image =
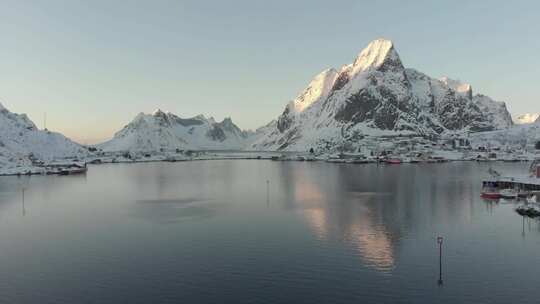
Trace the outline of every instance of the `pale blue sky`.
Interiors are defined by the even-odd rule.
[[[0,101],[12,111],[26,113],[42,128],[43,113],[47,111],[48,127],[81,142],[92,143],[109,137],[140,112],[150,112],[156,108],[170,111],[184,117],[205,114],[221,119],[230,115],[241,128],[256,128],[279,116],[287,102],[295,97],[320,70],[352,62],[357,53],[372,40],[381,37],[393,40],[404,64],[436,77],[447,76],[471,83],[474,90],[508,102],[511,113],[540,112],[538,93],[540,41],[539,3],[535,1],[251,1],[52,1],[0,0]]]

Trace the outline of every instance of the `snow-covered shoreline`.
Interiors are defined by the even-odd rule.
[[[399,160],[399,163],[408,164],[426,164],[462,161],[497,162],[528,162],[536,159],[538,155],[530,153],[515,155],[508,153],[500,153],[496,157],[494,152],[446,150],[434,150],[427,154],[417,151],[413,151],[402,154],[367,155],[362,153],[324,153],[318,154],[306,152],[255,151],[196,151],[180,152],[131,154],[124,152],[112,152],[97,154],[85,159],[69,158],[54,161],[46,164],[5,168],[0,168],[0,176],[41,175],[61,174],[62,170],[74,166],[109,164],[132,164],[154,162],[181,162],[204,161],[233,160],[300,161],[312,161],[345,164],[355,164],[385,163],[389,160]]]

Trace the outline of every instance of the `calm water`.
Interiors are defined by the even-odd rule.
[[[540,283],[540,226],[538,221],[526,220],[514,213],[512,203],[488,203],[479,198],[479,183],[488,168],[486,164],[463,163],[387,166],[241,160],[92,166],[86,176],[1,177],[0,185],[0,303],[514,303],[537,303]],[[438,234],[444,235],[443,286],[437,284],[439,266],[436,239]],[[518,172],[526,168],[527,164],[497,164],[496,168]],[[21,190],[27,188],[23,206]]]

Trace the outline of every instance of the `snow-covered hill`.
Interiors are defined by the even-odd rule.
[[[332,68],[324,71],[315,77],[304,91],[288,104],[274,127],[270,127],[252,144],[251,148],[262,150],[282,150],[303,151],[311,148],[320,149],[328,149],[344,143],[356,143],[365,135],[411,135],[436,136],[451,132],[477,132],[509,128],[513,123],[504,103],[495,101],[485,95],[474,95],[471,85],[447,78],[435,79],[413,69],[405,69],[391,40],[379,39],[372,42],[360,53],[352,64],[346,65],[337,70]]]
[[[507,129],[488,132],[477,133],[471,135],[470,140],[473,146],[478,146],[493,147],[497,146],[502,147],[516,147],[521,148],[534,149],[536,143],[540,141],[540,120],[539,122],[524,124],[519,124]]]
[[[112,139],[97,146],[104,151],[136,151],[151,152],[164,150],[165,151],[179,149],[205,149],[210,150],[233,149],[242,149],[247,145],[252,133],[243,131],[236,126],[229,117],[220,122],[216,122],[213,118],[207,118],[202,115],[187,119],[181,118],[169,112],[164,112],[160,110],[156,110],[151,114],[140,113],[127,125],[121,130],[116,133]]]
[[[540,113],[526,113],[528,114],[524,114],[517,116],[514,120],[515,124],[528,124],[536,122],[540,122]]]
[[[38,130],[34,123],[24,114],[18,114],[10,112],[0,104],[0,168],[3,169],[21,166],[27,166],[31,165],[31,159],[46,161],[60,158],[71,157],[81,157],[88,154],[88,150],[62,135],[58,133],[42,130]]]

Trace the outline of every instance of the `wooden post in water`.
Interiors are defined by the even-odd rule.
[[[438,285],[442,285],[443,284],[442,275],[442,250],[443,238],[442,236],[438,236],[437,238],[437,242],[439,245],[439,276]]]

